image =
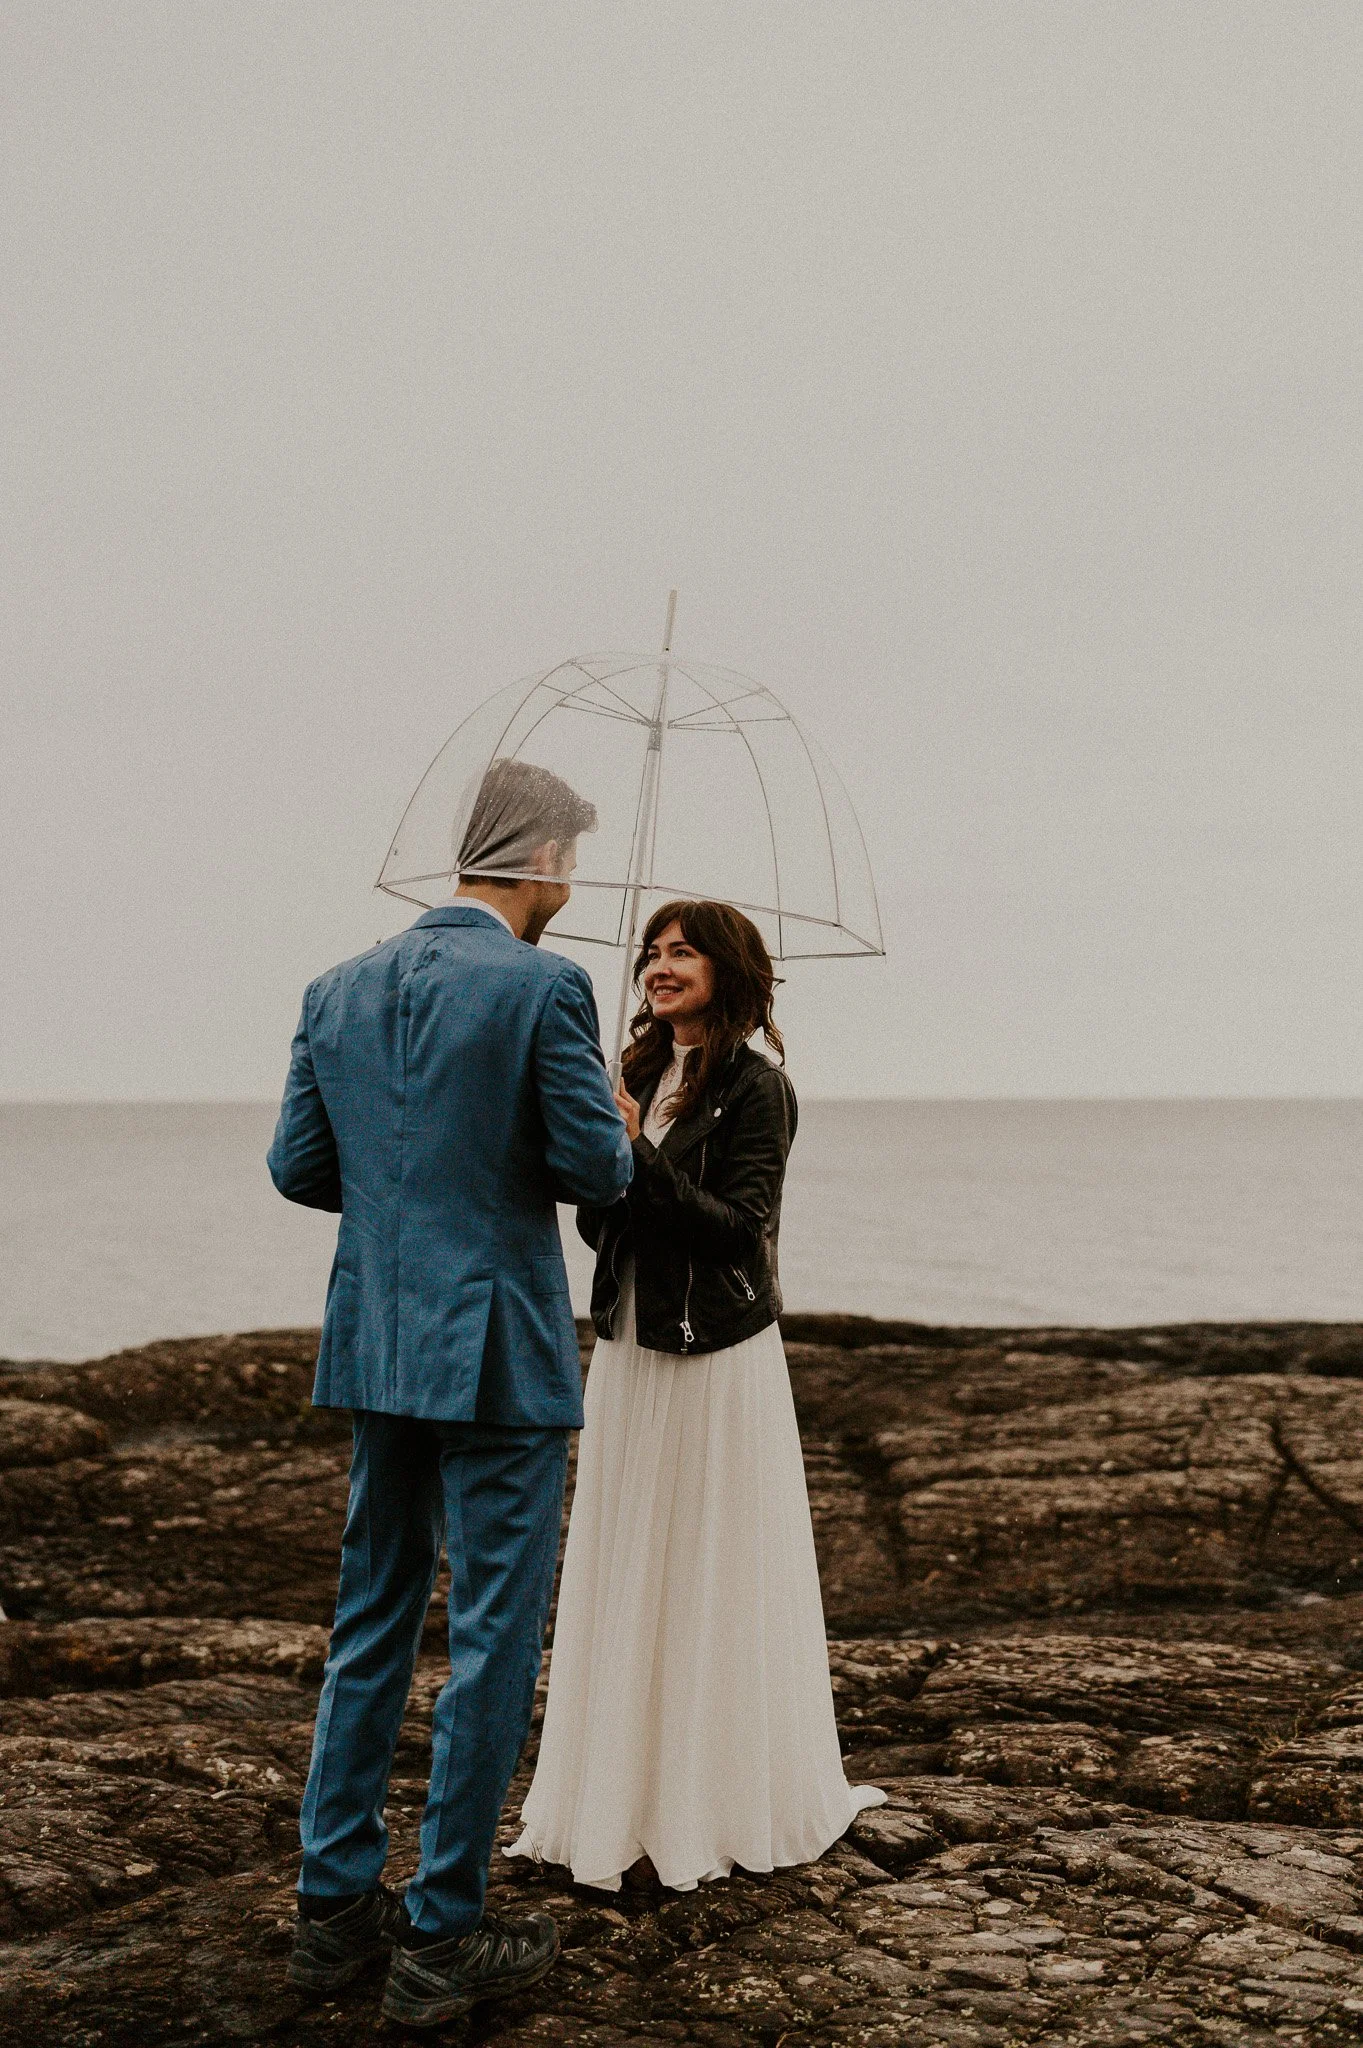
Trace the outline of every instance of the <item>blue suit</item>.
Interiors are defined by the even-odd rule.
[[[630,1182],[633,1155],[606,1076],[590,980],[573,962],[515,940],[499,920],[467,899],[426,913],[406,932],[319,977],[307,990],[269,1167],[277,1189],[293,1201],[342,1213],[313,1395],[316,1404],[441,1420],[578,1428],[582,1422],[580,1365],[554,1201],[608,1205]]]
[[[341,1215],[313,1401],[354,1410],[355,1441],[337,1608],[303,1809],[301,1890],[324,1897],[356,1894],[377,1884],[388,1845],[383,1813],[391,1762],[443,1538],[451,1567],[449,1680],[434,1708],[432,1785],[422,1829],[422,1863],[406,1897],[413,1924],[430,1933],[461,1933],[479,1920],[496,1820],[528,1726],[557,1549],[569,1431],[582,1425],[581,1373],[554,1202],[609,1204],[629,1185],[633,1156],[607,1080],[590,980],[574,963],[517,941],[495,916],[468,899],[426,913],[408,931],[318,978],[307,991],[268,1167],[281,1194]]]

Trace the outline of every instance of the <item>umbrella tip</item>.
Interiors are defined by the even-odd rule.
[[[678,591],[674,587],[669,594],[666,623],[662,650],[664,654],[670,653],[678,595]]]

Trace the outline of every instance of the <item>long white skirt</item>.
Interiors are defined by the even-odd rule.
[[[882,1792],[845,1781],[835,1724],[819,1581],[798,1430],[779,1328],[717,1353],[675,1357],[637,1345],[631,1287],[619,1305],[621,1338],[597,1342],[588,1381],[575,1494],[563,1570],[541,1747],[518,1841],[509,1851],[570,1867],[577,1883],[614,1890],[628,1866],[647,1854],[664,1884],[680,1891],[739,1866],[760,1872],[816,1859]]]

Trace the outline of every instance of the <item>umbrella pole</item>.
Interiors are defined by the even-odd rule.
[[[651,883],[669,679],[669,665],[663,660],[658,669],[659,687],[644,770],[644,778],[628,894],[628,915],[626,920],[621,985],[610,1073],[613,1084],[619,1083],[632,982],[632,966],[638,933],[641,898]],[[670,652],[678,594],[675,588],[670,591],[662,653],[666,657]]]

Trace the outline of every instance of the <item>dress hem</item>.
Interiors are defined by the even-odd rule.
[[[571,1862],[562,1863],[546,1854],[541,1844],[535,1841],[528,1826],[524,1828],[515,1843],[502,1849],[504,1858],[527,1857],[536,1863],[569,1870],[574,1884],[586,1888],[615,1892],[621,1888],[624,1871],[640,1858],[652,1855],[646,1844],[635,1842],[633,1855],[613,1876],[581,1877]],[[740,1867],[757,1875],[770,1875],[777,1869],[793,1868],[819,1860],[842,1837],[860,1812],[884,1804],[888,1795],[881,1789],[870,1785],[848,1786],[853,1808],[841,1828],[812,1853],[780,1858],[768,1864],[744,1864]],[[687,1878],[659,1878],[664,1889],[681,1893],[694,1891],[700,1883],[726,1880],[740,1859],[720,1855],[708,1869]]]

